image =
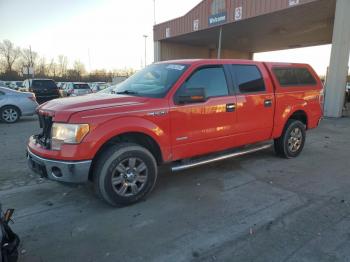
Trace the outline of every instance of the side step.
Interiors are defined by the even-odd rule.
[[[214,162],[224,160],[230,158],[241,156],[247,154],[252,153],[270,148],[273,145],[270,143],[268,144],[264,143],[266,144],[261,144],[249,146],[239,150],[230,151],[226,151],[225,153],[210,155],[198,158],[189,160],[185,162],[181,162],[171,167],[172,172],[180,171],[194,167]]]

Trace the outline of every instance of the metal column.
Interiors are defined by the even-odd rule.
[[[329,71],[326,84],[325,110],[324,114],[328,117],[341,117],[345,96],[345,92],[346,80],[348,72],[348,67],[350,47],[350,0],[337,0],[336,6],[336,10],[333,34],[332,47]]]

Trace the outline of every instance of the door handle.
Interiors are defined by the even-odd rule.
[[[228,103],[230,104],[226,104],[226,112],[234,112],[236,108],[236,104],[234,103]]]
[[[272,100],[270,99],[268,99],[264,101],[264,106],[267,107],[271,107],[272,105]]]

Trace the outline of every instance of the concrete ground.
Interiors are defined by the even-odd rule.
[[[305,149],[300,157],[290,160],[278,159],[271,149],[250,155],[213,164],[178,173],[171,173],[165,166],[162,170],[156,188],[146,201],[124,208],[112,208],[95,198],[91,186],[68,187],[54,182],[44,181],[30,175],[25,160],[25,143],[28,136],[38,131],[38,121],[33,116],[13,125],[0,124],[0,199],[4,206],[16,208],[13,228],[21,237],[21,261],[192,261],[316,261],[350,261],[350,118],[335,120],[324,120],[319,128],[309,132]]]

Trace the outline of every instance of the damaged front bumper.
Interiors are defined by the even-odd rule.
[[[27,160],[29,168],[35,173],[40,175],[51,180],[68,183],[77,183],[75,184],[86,183],[88,180],[90,167],[91,167],[92,160],[82,161],[60,161],[43,158],[31,152],[29,148],[27,148]]]

